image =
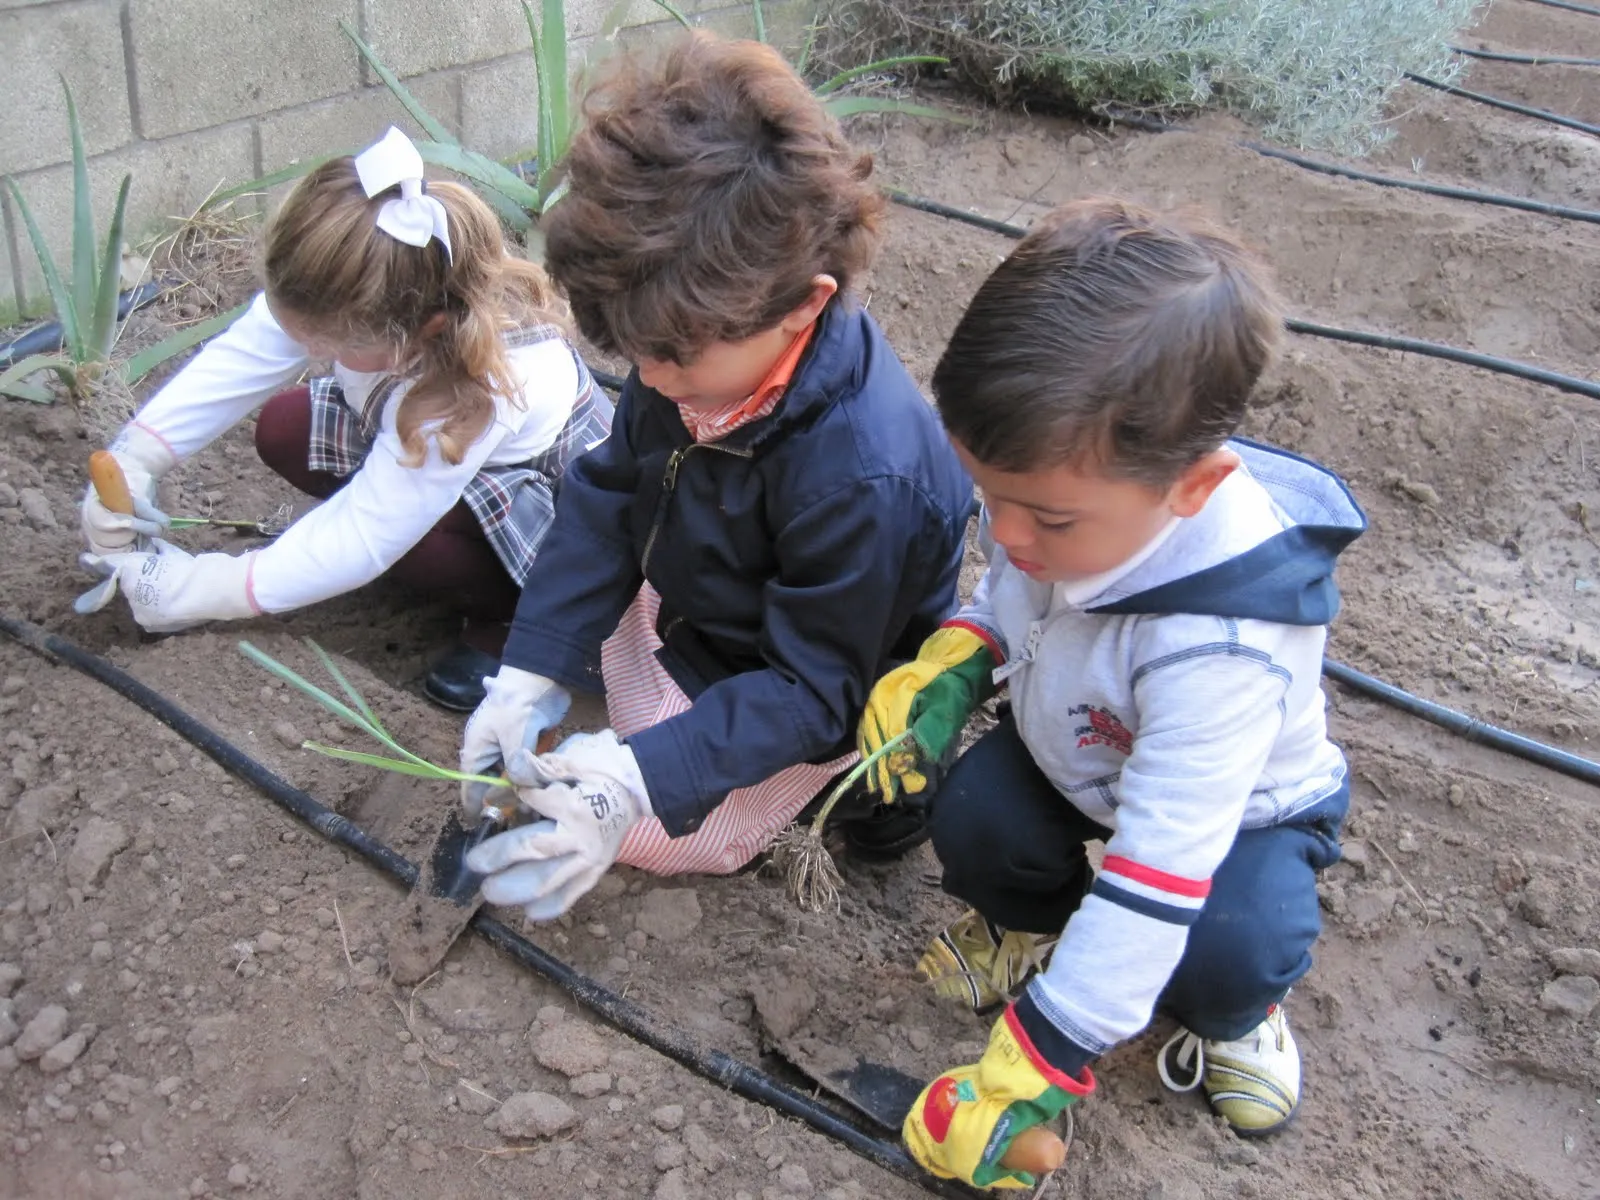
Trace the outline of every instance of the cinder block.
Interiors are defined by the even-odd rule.
[[[531,52],[511,56],[491,64],[465,69],[460,76],[462,103],[462,140],[465,145],[496,158],[530,157],[537,142],[538,87]]]
[[[186,217],[219,185],[248,180],[253,174],[252,136],[249,126],[242,123],[155,143],[144,143],[93,159],[89,162],[97,241],[104,238],[122,175],[132,173],[125,231],[127,244],[137,244],[166,225],[168,219]],[[71,253],[72,175],[70,165],[57,165],[27,174],[17,181],[60,269],[67,271]],[[19,222],[17,241],[23,290],[29,300],[46,294],[33,249]]]
[[[132,137],[121,31],[116,5],[84,5],[0,12],[0,77],[5,80],[5,119],[0,124],[0,174],[11,174],[71,159],[65,100],[57,74],[63,73],[72,88],[89,154],[95,154],[127,143]]]
[[[12,324],[21,315],[20,296],[18,289],[18,282],[11,251],[11,233],[12,219],[9,195],[0,194],[0,327]]]
[[[355,151],[373,142],[392,124],[416,138],[427,136],[385,86],[378,84],[337,98],[266,115],[259,121],[262,172],[272,172],[297,160],[334,152]],[[429,113],[457,135],[457,78],[440,74],[405,81],[407,87]]]
[[[521,5],[514,0],[481,0],[446,6],[435,0],[366,0],[367,39],[383,62],[403,78],[445,68],[496,59],[531,46],[531,40]]]
[[[358,0],[232,0],[224,5],[211,0],[131,0],[129,9],[141,127],[145,137],[160,138],[341,94],[360,85],[359,55],[337,28],[337,18],[356,24]]]

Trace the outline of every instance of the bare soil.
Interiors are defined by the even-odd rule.
[[[738,1099],[603,1026],[558,992],[469,938],[415,990],[385,978],[386,938],[405,896],[101,686],[6,642],[0,650],[0,985],[16,1025],[37,1031],[0,1053],[0,1196],[135,1200],[248,1194],[309,1200],[540,1197],[909,1197],[920,1193],[790,1120]],[[1044,1195],[1180,1200],[1289,1197],[1591,1200],[1600,1195],[1600,912],[1600,799],[1593,790],[1329,686],[1331,719],[1357,780],[1344,863],[1327,873],[1317,967],[1289,1002],[1306,1069],[1297,1124],[1265,1144],[1234,1139],[1196,1097],[1164,1092],[1152,1061],[1167,1022],[1099,1064],[1100,1093],[1079,1111],[1073,1152]],[[1373,523],[1341,568],[1346,601],[1330,654],[1406,688],[1591,757],[1600,737],[1600,410],[1593,401],[1430,360],[1297,337],[1260,395],[1247,431],[1325,461],[1349,479]],[[1109,133],[1052,120],[981,113],[977,127],[861,124],[887,182],[1022,224],[1061,199],[1102,192],[1211,208],[1265,249],[1296,314],[1338,324],[1430,337],[1586,376],[1600,348],[1600,229],[1317,176],[1231,145],[1226,121],[1195,134]],[[763,1030],[925,1075],[978,1053],[987,1024],[933,1004],[912,971],[923,941],[955,912],[927,847],[889,868],[849,865],[839,914],[801,915],[769,874],[665,881],[618,869],[568,919],[527,931],[545,949],[714,1046],[778,1071]],[[384,584],[300,614],[154,641],[122,613],[76,618],[75,513],[87,453],[121,414],[108,402],[85,409],[0,406],[0,605],[108,656],[313,793],[417,859],[454,798],[448,789],[387,779],[295,749],[301,737],[353,741],[236,653],[240,636],[309,672],[308,634],[337,654],[402,741],[449,762],[461,723],[420,700],[417,675],[452,633],[449,617]],[[1600,195],[1600,142],[1415,88],[1399,98],[1396,135],[1377,167],[1590,207]],[[1009,244],[993,235],[897,207],[869,301],[900,353],[924,382],[962,306]],[[295,497],[256,461],[242,429],[173,476],[168,511],[259,517]],[[1497,48],[1600,56],[1600,19],[1506,0],[1470,38]],[[1600,73],[1478,63],[1468,85],[1600,121]],[[504,1137],[499,1101],[530,1090],[558,1097],[549,1137]],[[171,303],[137,318],[135,340],[181,318]],[[19,1063],[18,1046],[66,1040],[57,1051]],[[233,535],[184,534],[193,546],[239,547]]]

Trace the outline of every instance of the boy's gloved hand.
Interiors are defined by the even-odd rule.
[[[921,646],[917,659],[886,674],[873,688],[858,729],[858,750],[864,758],[910,727],[918,750],[888,754],[867,773],[867,789],[881,794],[885,802],[893,801],[898,785],[911,794],[921,793],[927,785],[923,764],[944,764],[967,718],[996,690],[991,676],[997,665],[995,654],[984,640],[965,627],[949,624],[935,631]]]
[[[507,775],[516,787],[520,803],[542,819],[487,839],[465,857],[468,868],[486,877],[481,888],[486,902],[522,907],[530,920],[549,920],[560,916],[593,887],[615,861],[629,828],[652,811],[634,753],[609,729],[596,734],[575,734],[552,753],[536,757],[524,748],[510,759]]]
[[[216,552],[196,556],[155,538],[152,551],[80,556],[80,564],[105,579],[105,583],[79,598],[73,607],[82,614],[103,608],[121,587],[136,621],[150,632],[174,632],[212,620],[242,619],[260,615],[250,595],[250,575],[253,553],[236,557]]]
[[[1029,1173],[1008,1170],[999,1164],[1017,1135],[1031,1127],[1053,1120],[1064,1108],[1092,1094],[1095,1083],[1087,1066],[1076,1080],[1043,1061],[1009,1006],[994,1026],[986,1052],[977,1064],[955,1068],[937,1078],[919,1095],[903,1125],[903,1139],[914,1158],[931,1173],[942,1178],[955,1178],[980,1188],[1028,1188],[1037,1183]]]
[[[469,719],[464,731],[460,762],[461,772],[484,775],[500,763],[510,764],[519,750],[535,751],[540,735],[559,724],[571,706],[571,695],[552,679],[502,664],[497,675],[485,680],[486,696]],[[461,792],[462,803],[471,821],[476,823],[491,784],[463,782]]]
[[[121,432],[109,448],[122,470],[132,496],[134,511],[132,515],[114,513],[105,508],[91,483],[80,507],[80,528],[90,553],[98,557],[130,550],[140,537],[158,537],[170,523],[169,519],[154,503],[158,481],[176,462],[161,440],[131,424]]]

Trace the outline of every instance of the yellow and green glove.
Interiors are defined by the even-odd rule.
[[[884,802],[893,801],[898,786],[910,794],[922,793],[928,783],[925,764],[944,765],[956,739],[971,714],[997,690],[991,677],[998,664],[991,646],[968,627],[951,624],[936,630],[922,645],[915,660],[887,673],[872,689],[858,729],[858,749],[864,759],[909,728],[918,749],[888,754],[867,774],[867,791],[881,793]]]
[[[919,1096],[903,1124],[903,1138],[914,1159],[936,1177],[961,1180],[978,1188],[1017,1189],[1036,1186],[1033,1175],[1001,1164],[1014,1140],[1027,1129],[1055,1119],[1063,1109],[1092,1094],[1095,1084],[1092,1072],[1084,1066],[1077,1080],[1047,1064],[1033,1044],[1010,1006],[995,1024],[984,1057],[976,1064],[957,1068],[940,1075]]]

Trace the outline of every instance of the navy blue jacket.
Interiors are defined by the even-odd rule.
[[[657,815],[673,837],[693,832],[732,789],[753,785],[796,763],[826,761],[848,749],[872,684],[893,662],[909,659],[953,609],[973,490],[933,412],[869,315],[837,300],[828,306],[776,412],[712,444],[695,444],[672,403],[630,375],[621,395],[609,440],[575,460],[561,483],[555,518],[526,583],[502,661],[582,690],[601,691],[599,650],[645,579],[661,594],[659,662],[694,703],[689,711],[629,737]]]

